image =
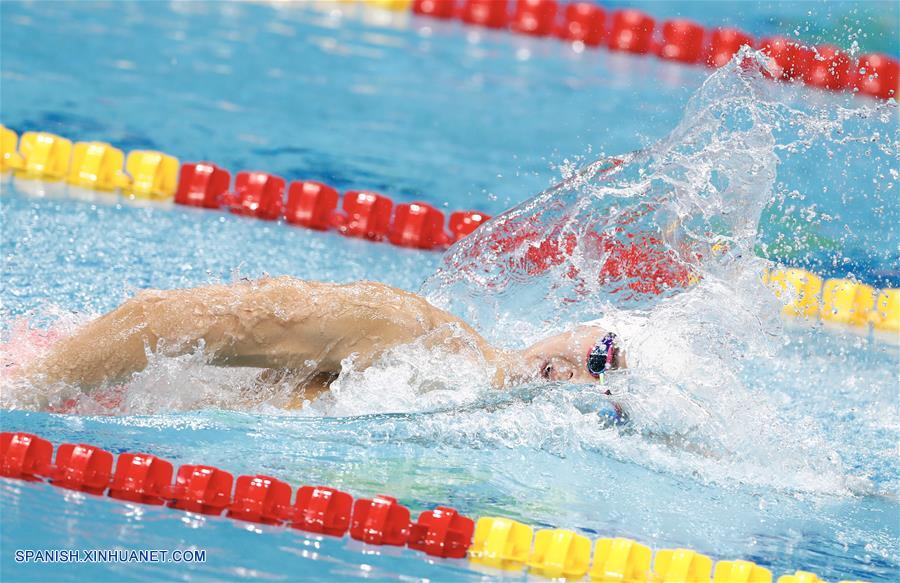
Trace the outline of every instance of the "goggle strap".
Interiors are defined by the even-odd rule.
[[[601,342],[606,346],[606,367],[610,368],[614,360],[616,348],[614,345],[616,335],[612,333],[608,333]]]
[[[590,374],[596,378],[600,379],[602,384],[604,378],[604,372],[611,367],[614,361],[616,348],[614,344],[616,335],[612,333],[609,333],[589,351],[587,357],[587,367]],[[598,372],[594,372],[591,367],[591,358],[602,344],[604,351],[598,355],[602,354],[605,359],[602,369]]]

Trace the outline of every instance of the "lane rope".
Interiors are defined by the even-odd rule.
[[[234,476],[225,470],[209,465],[183,464],[175,472],[173,463],[149,453],[121,453],[117,456],[91,444],[60,443],[53,460],[54,444],[40,437],[25,432],[4,432],[0,434],[0,477],[34,482],[47,482],[53,486],[133,503],[161,506],[188,512],[295,529],[324,536],[340,537],[347,536],[370,545],[404,546],[437,558],[467,558],[474,563],[506,571],[528,571],[549,578],[584,579],[606,583],[742,583],[772,583],[772,571],[749,561],[723,559],[715,563],[707,556],[686,548],[652,550],[647,546],[627,538],[600,538],[594,541],[572,530],[556,528],[536,530],[530,526],[508,518],[489,516],[474,520],[445,505],[420,513],[414,522],[409,509],[392,496],[378,495],[371,498],[356,498],[332,487],[303,485],[294,492],[291,485],[275,477],[261,474]],[[779,577],[778,583],[820,583],[818,576],[804,570]]]
[[[177,158],[161,152],[137,150],[124,154],[122,150],[104,142],[72,142],[66,138],[46,132],[25,131],[20,140],[16,132],[0,124],[0,173],[12,171],[16,178],[66,182],[76,187],[108,192],[119,190],[126,196],[163,200],[173,198],[177,204],[216,210],[225,208],[236,214],[266,220],[283,220],[289,224],[317,230],[337,229],[342,235],[376,241],[386,238],[394,245],[433,250],[442,249],[472,232],[491,217],[476,211],[452,212],[446,233],[443,213],[423,202],[394,205],[390,198],[370,191],[349,191],[343,195],[342,212],[337,211],[340,196],[336,189],[317,181],[295,180],[289,184],[285,203],[285,179],[265,172],[239,172],[232,185],[230,172],[210,162],[180,164]],[[785,303],[783,315],[793,318],[819,319],[829,324],[846,326],[865,332],[872,328],[877,338],[900,343],[900,289],[877,289],[856,281],[842,278],[826,280],[805,270],[786,268],[766,273],[763,278]],[[567,252],[556,242],[534,240],[525,257],[536,274],[564,260]],[[616,261],[608,268],[641,272],[649,258],[636,249],[607,249]],[[669,286],[688,285],[682,273],[653,273],[653,282],[664,278]],[[598,237],[596,245],[609,245]],[[578,241],[567,241],[573,248]],[[658,292],[654,287],[643,291]]]
[[[65,182],[76,187],[105,192],[119,191],[126,196],[159,200],[174,199],[175,204],[219,210],[267,221],[281,220],[291,225],[318,230],[336,229],[342,235],[374,241],[386,240],[398,246],[429,250],[443,250],[491,218],[487,214],[474,210],[451,212],[445,228],[444,212],[424,202],[395,204],[389,197],[373,191],[351,190],[340,197],[336,189],[318,181],[294,180],[288,186],[284,178],[267,172],[243,171],[237,173],[232,184],[230,172],[211,162],[181,163],[173,156],[157,151],[134,150],[125,155],[123,151],[106,142],[76,142],[48,132],[25,131],[20,138],[15,131],[0,125],[0,172],[12,171],[15,178]]]
[[[642,11],[628,8],[608,11],[593,2],[579,1],[568,3],[548,0],[358,0],[364,4],[444,20],[456,20],[468,26],[507,31],[528,36],[554,38],[574,45],[577,50],[604,48],[608,50],[658,58],[689,65],[725,66],[744,44],[761,50],[771,58],[774,70],[766,76],[774,80],[799,82],[811,87],[832,91],[843,91],[879,99],[898,99],[898,61],[887,54],[863,54],[855,58],[848,52],[830,44],[815,45],[781,36],[774,36],[758,39],[735,27],[705,28],[697,22],[678,18],[659,22],[652,16]]]

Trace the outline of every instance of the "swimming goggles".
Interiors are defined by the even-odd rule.
[[[607,333],[589,352],[587,356],[587,370],[592,377],[600,379],[603,383],[605,372],[612,369],[618,350],[615,343],[616,335],[613,333]]]

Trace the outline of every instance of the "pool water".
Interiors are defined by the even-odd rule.
[[[209,463],[235,473],[265,473],[299,484],[326,484],[362,496],[389,493],[416,512],[444,503],[470,516],[503,515],[532,524],[576,529],[587,535],[628,536],[656,548],[687,546],[719,559],[744,558],[783,574],[803,567],[827,579],[896,580],[900,563],[897,382],[900,353],[895,344],[819,325],[779,323],[780,304],[758,284],[767,260],[886,287],[898,285],[897,105],[767,83],[734,67],[719,73],[602,51],[575,52],[558,42],[485,32],[415,18],[385,23],[382,13],[351,8],[270,6],[261,4],[9,2],[0,14],[4,124],[19,131],[41,129],[79,140],[106,140],[124,149],[157,148],[186,160],[210,159],[233,171],[251,169],[381,192],[399,201],[423,200],[450,210],[470,208],[496,214],[523,202],[516,216],[539,217],[545,229],[592,227],[643,200],[682,214],[681,240],[703,247],[714,230],[739,253],[690,265],[704,278],[693,290],[659,297],[627,297],[611,288],[579,286],[560,275],[572,264],[588,271],[580,254],[532,278],[515,271],[520,256],[472,256],[477,237],[441,256],[207,211],[140,202],[19,179],[5,180],[1,202],[2,336],[24,354],[37,329],[66,330],[145,288],[174,288],[276,273],[329,281],[374,279],[423,294],[471,320],[492,341],[515,347],[566,322],[601,313],[635,329],[642,346],[691,355],[695,369],[662,370],[650,357],[621,388],[634,422],[623,428],[598,423],[595,411],[602,399],[594,387],[531,386],[500,395],[463,362],[409,348],[366,373],[347,369],[334,396],[294,414],[270,403],[248,407],[238,397],[253,371],[215,370],[198,355],[156,362],[133,380],[114,416],[85,404],[81,416],[36,412],[33,394],[3,394],[2,430],[30,431],[54,442],[89,442],[114,452],[145,451],[179,463]],[[460,561],[433,561],[418,553],[80,495],[44,486],[0,479],[0,572],[6,580],[259,578],[475,580],[498,574]],[[868,32],[852,37],[865,51],[894,46],[896,4],[829,4],[827,19],[803,7],[744,3],[687,8],[683,14],[711,25],[730,21],[756,35],[799,29],[812,40],[844,37],[848,21]],[[203,564],[24,565],[13,562],[12,549],[45,548],[196,548],[208,551]],[[643,149],[618,175],[555,191],[565,219],[540,213],[543,197],[526,201],[588,161]],[[647,4],[648,11],[672,17],[674,6]],[[658,214],[637,224],[652,231],[662,219]],[[572,293],[579,302],[552,302],[547,297]]]

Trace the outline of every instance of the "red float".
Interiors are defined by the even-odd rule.
[[[290,506],[291,490],[290,485],[273,477],[263,475],[245,476],[237,477],[233,501],[228,508],[227,517],[253,522],[268,524],[278,524],[290,518],[292,511]]]
[[[863,94],[884,99],[889,99],[898,95],[898,62],[886,55],[880,54],[868,54],[860,57],[857,63],[854,86]]]
[[[577,2],[566,5],[563,23],[556,35],[563,39],[574,42],[581,42],[588,46],[597,46],[602,42],[605,31],[605,13],[601,7],[589,2]]]
[[[640,11],[628,9],[618,11],[613,14],[612,24],[608,40],[609,49],[644,54],[650,50],[655,21],[648,15]]]
[[[597,257],[604,258],[599,268],[599,284],[604,285],[614,283],[627,282],[627,288],[637,294],[659,295],[673,289],[683,289],[688,287],[695,276],[691,268],[671,250],[667,249],[658,236],[645,233],[627,233],[622,238],[603,233],[590,232],[585,243],[590,248],[594,248]],[[640,213],[632,215],[636,218]]]
[[[455,509],[446,507],[438,507],[432,511],[423,512],[419,517],[416,524],[412,525],[408,542],[408,546],[432,556],[447,558],[464,558],[471,544],[475,526],[474,521],[458,513]]]
[[[806,48],[789,39],[780,36],[761,40],[759,48],[773,61],[772,73],[766,71],[766,75],[777,79],[788,80],[804,77],[809,67],[810,51]]]
[[[381,240],[388,234],[393,203],[389,198],[377,193],[366,191],[348,191],[344,197],[342,205],[346,215],[335,215],[333,222],[339,229],[342,235],[367,238],[373,240]]]
[[[390,242],[396,245],[424,249],[432,249],[446,243],[446,236],[443,231],[444,223],[444,216],[442,212],[425,203],[417,202],[413,203],[397,205],[389,236]]]
[[[184,205],[208,208],[219,208],[221,204],[221,199],[228,190],[231,178],[229,172],[209,162],[201,162],[199,163],[188,163],[181,166],[177,191],[175,197],[175,203]]]
[[[513,30],[520,33],[538,36],[545,36],[551,34],[554,30],[555,21],[557,12],[557,0],[517,0],[514,14],[511,24]]]
[[[519,263],[529,275],[533,276],[541,274],[552,268],[566,263],[573,254],[579,242],[573,233],[561,236],[555,232],[538,243],[538,237],[528,233],[520,233],[521,240],[535,242],[527,246]],[[564,276],[569,277],[576,277],[578,272],[576,268],[570,268]],[[511,241],[505,241],[500,244],[507,244]]]
[[[17,432],[2,432],[0,436],[0,476],[31,481],[38,481],[50,471],[53,447],[50,442],[32,434]]]
[[[350,494],[326,486],[303,486],[297,492],[291,526],[301,530],[340,537],[344,535],[349,528],[351,519],[353,500]]]
[[[819,46],[812,52],[808,62],[808,67],[803,79],[807,85],[832,90],[839,90],[847,88],[852,84],[851,61],[848,55],[842,52],[836,47],[829,45]]]
[[[507,25],[508,19],[507,4],[507,0],[466,0],[462,6],[460,15],[462,20],[467,23],[478,25],[490,28],[501,28]]]
[[[733,28],[717,28],[711,32],[709,50],[707,57],[707,64],[712,67],[721,67],[727,64],[744,44],[753,47],[753,39],[741,30]]]
[[[696,23],[688,20],[677,19],[664,22],[662,29],[662,37],[663,41],[659,48],[658,54],[662,59],[673,60],[688,63],[695,63],[700,61],[702,57],[704,33],[703,27]]]
[[[50,473],[51,485],[101,495],[110,484],[114,459],[112,453],[88,444],[72,444],[66,443],[60,445],[57,449],[55,464]]]
[[[415,0],[412,7],[413,12],[419,14],[439,18],[452,18],[455,11],[455,4],[454,0]]]
[[[351,537],[369,544],[403,546],[407,542],[410,531],[410,513],[409,509],[397,503],[395,498],[380,495],[372,499],[360,499],[355,501],[350,531]]]
[[[224,509],[230,505],[233,480],[232,474],[212,466],[196,465],[182,465],[177,472],[174,485],[167,489],[166,496],[170,501],[168,505],[172,508],[209,515],[220,515]]]
[[[237,174],[235,181],[235,206],[231,208],[231,212],[266,220],[276,220],[281,216],[283,207],[283,195],[286,181],[281,177],[263,172],[251,172],[245,171]]]
[[[149,454],[137,453],[122,453],[118,457],[114,476],[107,495],[117,499],[161,506],[164,502],[163,498],[171,483],[173,472],[173,467],[171,463],[165,460]]]
[[[285,215],[286,221],[293,224],[319,230],[327,230],[331,225],[333,215],[337,207],[339,195],[337,191],[331,187],[322,183],[314,181],[295,181],[290,184]]]
[[[489,220],[491,216],[475,211],[459,211],[451,214],[448,227],[451,234],[451,242],[455,242],[471,233],[482,224]]]
[[[471,256],[477,256],[488,250],[493,253],[504,254],[514,251],[506,261],[510,270],[523,271],[530,276],[540,275],[551,269],[565,266],[558,272],[561,277],[575,279],[587,276],[596,277],[598,284],[615,286],[616,292],[625,292],[627,296],[644,295],[659,295],[673,289],[684,289],[696,278],[691,268],[673,252],[667,249],[659,238],[648,234],[626,234],[620,238],[611,234],[591,232],[581,238],[557,228],[546,234],[524,225],[508,233],[495,229],[470,250]],[[590,273],[583,272],[571,259],[576,251],[580,254],[597,258]]]

